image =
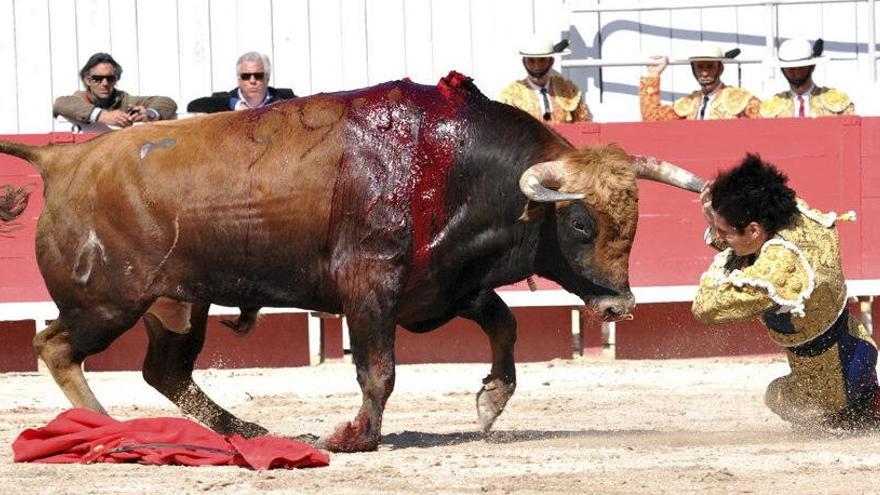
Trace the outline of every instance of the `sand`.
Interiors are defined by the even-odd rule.
[[[49,465],[12,463],[11,441],[25,428],[43,425],[69,405],[50,377],[40,373],[0,373],[0,491],[13,494],[218,493],[623,493],[799,493],[880,493],[880,432],[821,432],[796,430],[769,412],[761,403],[765,385],[788,370],[783,358],[769,357],[650,361],[616,361],[598,356],[567,361],[520,364],[518,390],[487,439],[478,433],[474,395],[489,365],[438,364],[397,366],[397,386],[385,414],[382,443],[375,453],[333,454],[327,469],[252,471],[240,468],[195,468],[130,465]],[[215,399],[242,418],[261,423],[275,435],[324,434],[340,421],[352,419],[361,402],[351,363],[333,363],[303,368],[198,371],[197,379]],[[180,415],[176,408],[145,384],[138,372],[89,373],[90,382],[111,415],[119,419]]]

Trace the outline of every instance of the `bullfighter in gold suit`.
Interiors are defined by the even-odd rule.
[[[790,91],[781,92],[764,101],[760,110],[761,116],[765,118],[790,117],[812,117],[855,114],[854,104],[845,92],[832,88],[816,86],[812,78],[817,62],[821,62],[824,43],[821,38],[812,44],[805,39],[793,39],[787,40],[780,44],[777,63],[790,86]]]
[[[520,108],[546,123],[566,123],[592,120],[592,116],[584,100],[581,90],[572,82],[553,70],[554,56],[570,54],[567,48],[568,41],[564,40],[555,45],[546,40],[532,39],[519,52],[523,59],[523,64],[527,72],[527,77],[513,82],[501,90],[498,101]]]
[[[668,57],[659,57],[656,64],[648,66],[647,76],[640,78],[639,95],[640,109],[643,121],[661,121],[685,119],[697,120],[747,118],[757,118],[761,104],[760,100],[744,89],[725,85],[720,78],[724,70],[723,61],[733,59],[739,52],[738,48],[724,53],[719,46],[703,43],[696,52],[689,57],[693,75],[702,88],[675,101],[673,105],[661,105],[660,100],[660,76],[669,63]]]
[[[832,427],[877,426],[880,408],[876,371],[877,351],[875,343],[860,322],[850,315],[835,223],[840,217],[811,208],[787,186],[787,178],[774,167],[761,161],[756,155],[750,155],[738,166],[722,174],[705,187],[701,196],[709,228],[706,238],[717,248],[723,248],[702,278],[691,311],[700,322],[715,324],[761,317],[773,341],[785,350],[792,373],[772,381],[766,390],[765,404],[784,420],[803,426]]]

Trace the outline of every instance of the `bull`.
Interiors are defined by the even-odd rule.
[[[255,436],[267,432],[261,426],[239,419],[211,400],[192,379],[193,364],[203,345],[209,303],[246,308],[242,327],[249,328],[256,307],[296,307],[346,315],[362,404],[355,418],[321,438],[319,445],[333,451],[365,451],[377,448],[384,408],[395,381],[394,337],[396,323],[414,332],[429,332],[457,316],[475,321],[489,338],[492,366],[477,395],[478,419],[487,433],[515,390],[515,318],[494,289],[536,274],[554,281],[580,298],[607,322],[630,317],[635,302],[628,283],[628,259],[636,230],[639,176],[697,192],[702,181],[685,171],[650,157],[632,157],[616,146],[576,148],[552,130],[518,109],[489,100],[464,76],[452,72],[434,87],[401,80],[351,92],[317,95],[244,112],[230,112],[177,121],[164,121],[113,132],[81,144],[37,147],[2,141],[0,151],[30,161],[44,181],[45,206],[38,221],[35,256],[60,316],[34,338],[34,347],[73,406],[105,411],[86,382],[80,363],[104,348],[143,317],[150,341],[142,372],[145,380],[185,412],[218,432]],[[6,221],[22,211],[27,198],[9,189],[0,203],[6,206]]]

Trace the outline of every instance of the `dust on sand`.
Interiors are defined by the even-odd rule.
[[[11,441],[25,428],[43,425],[69,405],[57,387],[45,374],[0,373],[0,491],[13,494],[272,493],[708,493],[877,493],[880,489],[880,433],[799,431],[791,428],[763,407],[764,386],[788,370],[781,357],[645,361],[616,361],[592,356],[573,360],[520,364],[517,391],[488,439],[478,434],[474,395],[489,365],[434,364],[397,366],[397,386],[385,412],[382,443],[376,453],[332,454],[330,467],[310,470],[256,472],[237,468],[195,468],[128,465],[48,465],[12,463]],[[351,364],[334,363],[305,368],[202,371],[196,377],[213,398],[242,418],[260,423],[276,435],[325,434],[339,422],[352,419],[361,401]],[[119,419],[180,415],[174,407],[143,382],[139,373],[89,373],[90,382],[111,415]]]

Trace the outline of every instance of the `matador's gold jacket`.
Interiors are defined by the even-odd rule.
[[[809,113],[811,117],[843,115],[851,115],[855,113],[854,104],[845,92],[832,88],[814,86],[810,93],[809,104]],[[778,93],[762,103],[760,110],[761,118],[794,117],[794,95],[789,91]]]
[[[572,82],[558,74],[551,74],[548,83],[548,97],[552,99],[551,104],[553,109],[549,123],[567,123],[581,121],[592,121],[592,116],[587,106],[584,102],[580,89]],[[501,90],[498,101],[520,108],[543,122],[543,104],[540,100],[540,95],[533,88],[527,78],[512,83]]]
[[[792,374],[779,379],[768,390],[767,405],[783,417],[795,418],[796,414],[787,410],[793,404],[818,408],[822,414],[839,412],[855,400],[864,400],[858,394],[872,394],[876,384],[872,369],[866,369],[863,377],[851,380],[843,370],[851,364],[841,358],[840,342],[854,342],[867,355],[876,357],[876,345],[861,324],[847,313],[843,313],[846,304],[847,294],[841,263],[835,213],[823,213],[810,207],[798,197],[799,215],[794,225],[781,231],[773,238],[766,241],[753,261],[736,256],[729,247],[718,254],[703,276],[691,310],[698,321],[709,324],[738,321],[760,316],[767,327],[771,340],[785,348]],[[832,329],[840,335],[832,337]]]
[[[686,119],[697,119],[702,102],[703,92],[696,91],[675,101],[673,105],[660,105],[660,77],[642,77],[640,81],[639,94],[640,109],[643,121],[662,121]],[[717,119],[752,118],[758,118],[761,101],[746,90],[737,87],[723,86],[715,97],[709,102],[706,118]]]

